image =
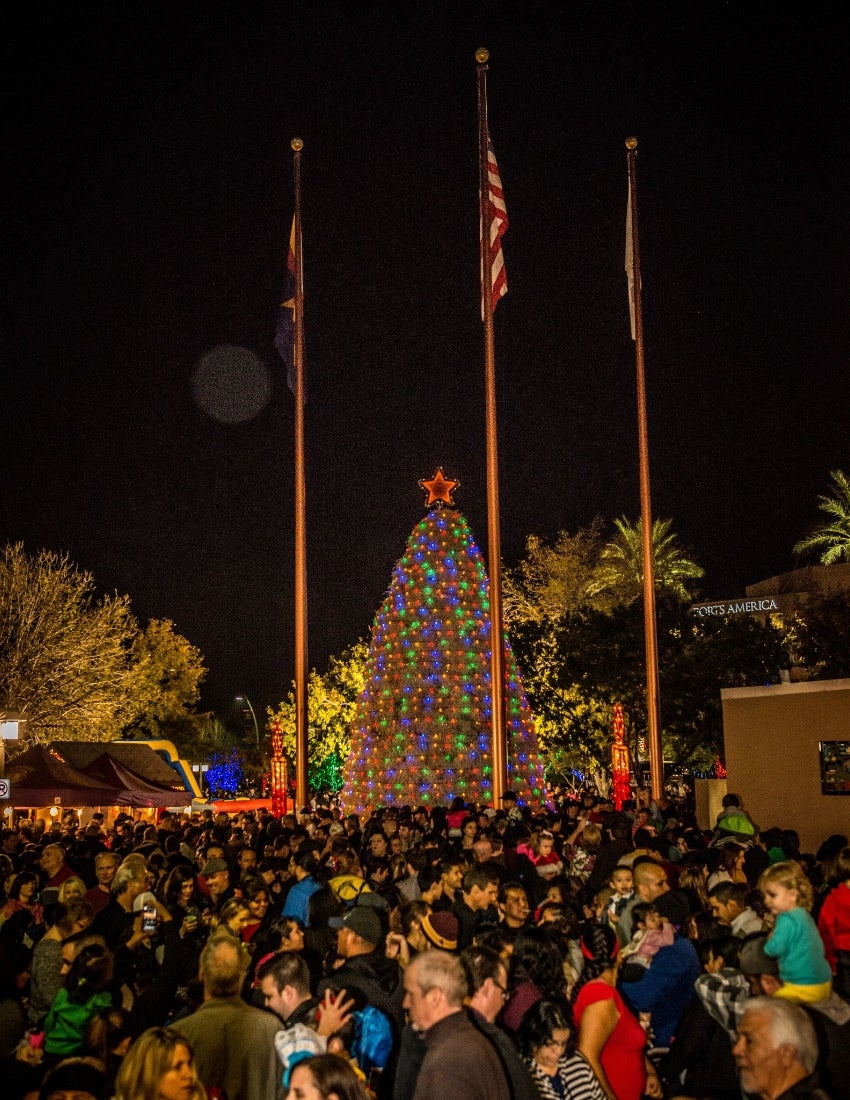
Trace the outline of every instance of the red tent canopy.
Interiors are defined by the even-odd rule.
[[[51,804],[59,800],[62,804],[76,806],[120,805],[126,792],[123,787],[105,782],[98,778],[90,778],[42,745],[35,745],[10,761],[7,767],[7,777],[11,784],[10,801],[14,807],[39,807]]]
[[[177,790],[157,785],[142,777],[106,752],[102,752],[86,769],[86,774],[110,785],[114,785],[126,791],[122,804],[137,807],[173,807],[191,805],[192,795],[184,789]]]
[[[7,776],[11,784],[10,802],[17,807],[40,807],[59,801],[62,805],[79,806],[120,806],[143,807],[185,806],[191,804],[191,794],[185,790],[162,786],[142,777],[103,751],[83,771],[73,766],[54,748],[36,745],[12,760],[7,767]]]

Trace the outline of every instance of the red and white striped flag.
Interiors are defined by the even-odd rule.
[[[487,149],[487,167],[488,189],[486,209],[489,223],[490,262],[491,282],[491,296],[492,308],[495,309],[499,299],[507,293],[507,281],[501,239],[509,225],[500,175],[492,143],[488,134]],[[484,311],[484,281],[482,272],[482,319]]]

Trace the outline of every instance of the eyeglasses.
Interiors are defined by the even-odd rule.
[[[495,979],[491,979],[492,983],[500,992],[503,1000],[507,1001],[509,994],[508,989]]]
[[[568,1040],[559,1040],[551,1038],[540,1045],[546,1047],[556,1047],[565,1050],[568,1045]]]

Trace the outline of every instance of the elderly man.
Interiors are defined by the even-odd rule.
[[[96,856],[94,862],[94,868],[97,884],[86,893],[85,898],[97,913],[107,905],[111,896],[110,887],[120,864],[120,860],[117,854],[109,851],[102,851]]]
[[[44,847],[39,861],[42,872],[47,877],[43,885],[42,889],[57,888],[67,879],[75,875],[73,869],[67,864],[65,850],[60,844],[52,843]]]
[[[850,1005],[835,992],[821,1001],[802,1006],[815,1030],[819,1050],[818,1071],[821,1083],[835,1100],[850,1100]],[[781,986],[776,959],[766,955],[764,951],[765,935],[753,935],[746,938],[741,948],[739,967],[748,980],[752,997],[763,996],[772,997]],[[720,1004],[710,1010],[717,1019],[738,1019],[753,1001],[744,994],[730,999],[726,1006]]]
[[[429,951],[413,960],[404,973],[405,1005],[414,1028],[423,1034],[427,1051],[417,1077],[413,1100],[444,1100],[448,1096],[462,1096],[467,1100],[510,1100],[511,1091],[496,1049],[476,1028],[464,1010],[464,1001],[468,993],[467,981],[459,959],[440,951]]]
[[[738,1026],[733,1052],[739,1069],[743,1090],[763,1100],[831,1100],[830,1095],[820,1088],[815,1069],[818,1056],[818,1046],[813,1026],[806,1012],[798,1005],[772,997],[756,997],[749,1001]]]
[[[207,1089],[220,1088],[230,1100],[283,1100],[285,1093],[282,1083],[283,1072],[275,1048],[275,1038],[282,1024],[276,1015],[247,1005],[240,996],[249,961],[243,945],[232,939],[214,936],[201,952],[200,973],[204,989],[204,1000],[197,1012],[174,1023],[174,1028],[188,1038],[194,1050],[198,1076]]]
[[[134,923],[140,924],[134,909],[136,899],[148,890],[148,877],[146,861],[141,857],[133,855],[124,860],[115,871],[110,884],[110,900],[100,909],[95,918],[93,930],[104,936],[110,949],[114,950],[130,936],[134,929]]]

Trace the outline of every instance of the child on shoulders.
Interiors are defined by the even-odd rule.
[[[769,916],[766,924],[773,923],[773,928],[764,946],[765,954],[777,959],[782,986],[774,995],[800,1003],[816,1003],[829,996],[832,989],[832,970],[826,959],[824,945],[815,923],[809,911],[813,903],[813,888],[801,865],[795,861],[782,861],[769,866],[759,878],[758,886],[762,893]]]

